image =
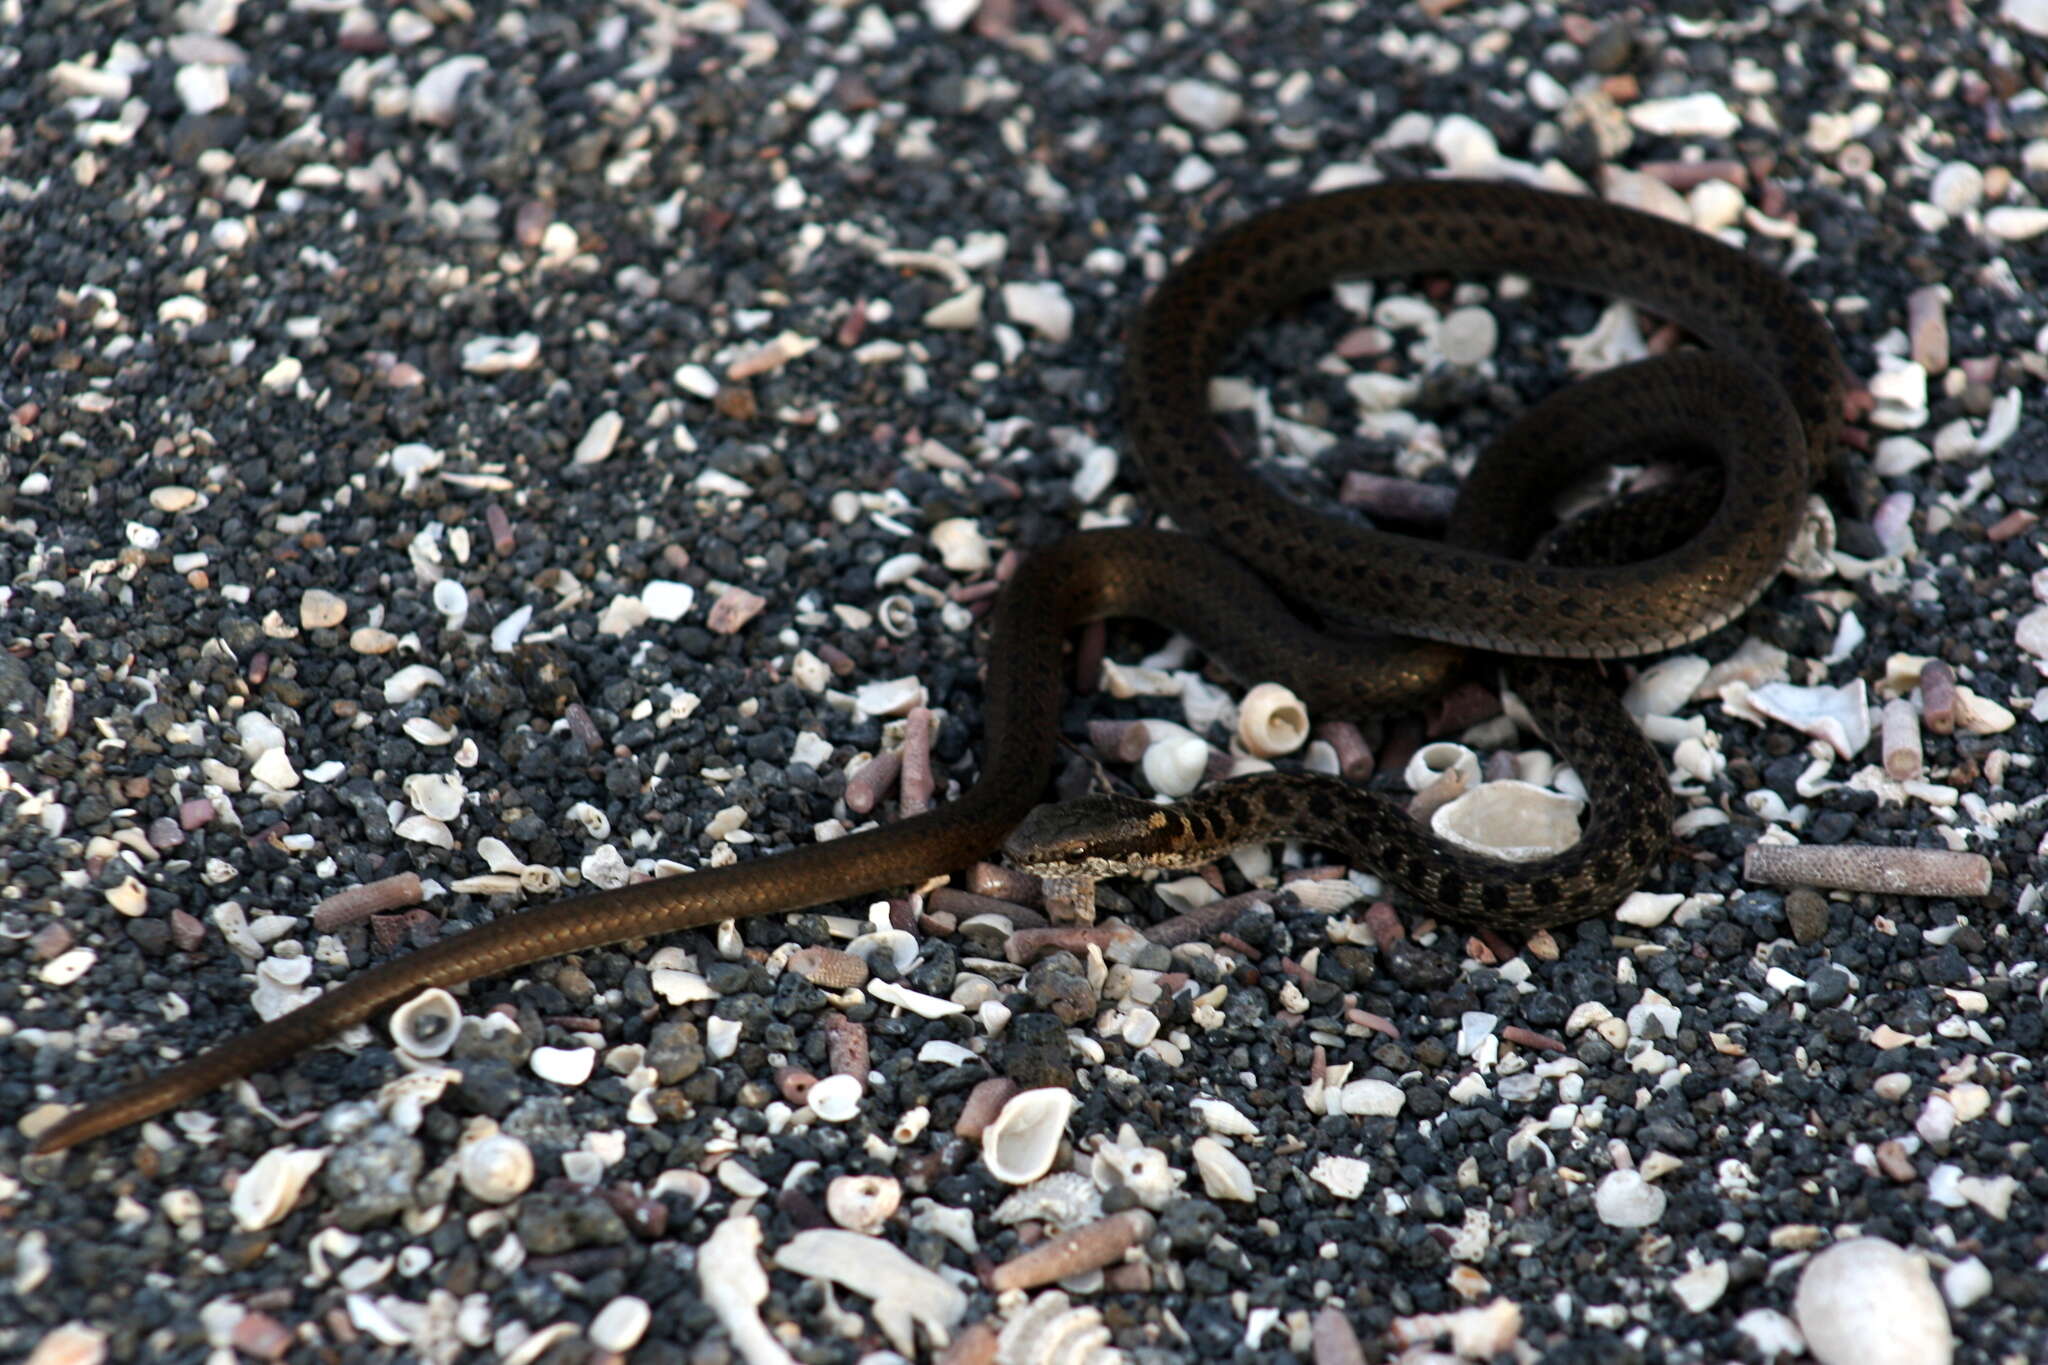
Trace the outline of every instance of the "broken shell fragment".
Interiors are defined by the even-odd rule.
[[[901,1186],[895,1179],[876,1175],[836,1177],[826,1188],[826,1211],[839,1226],[855,1232],[873,1234],[891,1218],[900,1206]]]
[[[1196,1140],[1192,1147],[1191,1157],[1202,1180],[1205,1191],[1211,1198],[1247,1202],[1257,1197],[1252,1175],[1245,1163],[1215,1138],[1205,1136]]]
[[[312,1175],[319,1170],[329,1152],[327,1148],[304,1149],[281,1147],[268,1152],[238,1178],[230,1197],[230,1209],[239,1227],[246,1231],[257,1231],[277,1223],[292,1209]]]
[[[421,992],[395,1009],[389,1021],[389,1030],[396,1045],[406,1053],[419,1058],[439,1058],[449,1051],[459,1033],[462,1015],[459,1004],[447,990],[436,987]]]
[[[1011,1098],[982,1135],[983,1161],[992,1176],[1006,1183],[1024,1186],[1049,1172],[1065,1137],[1065,1128],[1075,1106],[1075,1097],[1064,1089],[1049,1087],[1024,1091]]]
[[[841,1123],[849,1121],[859,1113],[864,1089],[859,1078],[849,1075],[832,1075],[818,1081],[810,1087],[804,1101],[821,1121],[831,1123]]]

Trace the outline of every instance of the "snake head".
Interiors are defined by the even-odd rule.
[[[1148,869],[1188,867],[1208,861],[1214,852],[1190,849],[1186,821],[1177,810],[1139,798],[1099,793],[1063,803],[1039,805],[1005,839],[1004,851],[1011,865],[1044,878],[1103,878]]]

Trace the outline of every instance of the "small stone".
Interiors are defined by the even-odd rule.
[[[587,1331],[589,1342],[601,1350],[621,1355],[631,1352],[640,1342],[651,1323],[652,1313],[647,1301],[631,1295],[622,1295],[608,1303],[591,1322]]]
[[[2014,242],[2027,241],[2048,232],[2048,208],[2033,206],[2000,206],[1987,211],[1984,216],[1984,226],[1991,235],[2004,241]]]
[[[2038,37],[2048,37],[2048,0],[2003,0],[2000,11],[2000,19]]]
[[[1235,123],[1242,115],[1245,101],[1236,93],[1206,81],[1182,78],[1169,84],[1165,96],[1168,108],[1177,119],[1199,132],[1210,133],[1218,132]]]
[[[1064,343],[1071,337],[1074,319],[1074,307],[1060,286],[1048,283],[1014,282],[1003,285],[1002,296],[1005,309],[1012,320],[1035,331],[1054,344]]]
[[[1952,217],[1959,216],[1977,207],[1982,198],[1985,185],[1983,171],[1968,162],[1952,161],[1939,168],[1930,182],[1928,196],[1930,202]]]
[[[1741,120],[1718,94],[1703,92],[1674,98],[1641,101],[1627,109],[1629,122],[1639,130],[1659,136],[1682,138],[1698,136],[1716,138],[1731,137],[1741,126]]]
[[[1437,344],[1446,361],[1459,366],[1475,366],[1491,357],[1497,346],[1499,333],[1497,321],[1490,310],[1479,307],[1464,307],[1452,311],[1443,319],[1438,331]]]

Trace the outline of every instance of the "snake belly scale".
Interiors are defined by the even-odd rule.
[[[1312,706],[1331,714],[1387,709],[1439,687],[1470,647],[1536,658],[1604,658],[1655,652],[1697,638],[1740,614],[1775,572],[1841,420],[1841,364],[1829,328],[1808,300],[1759,261],[1691,229],[1599,201],[1497,184],[1445,181],[1377,185],[1305,199],[1257,215],[1203,243],[1164,280],[1132,325],[1123,379],[1124,434],[1158,502],[1188,534],[1145,530],[1086,531],[1031,553],[999,597],[990,634],[982,773],[959,801],[887,826],[733,865],[565,899],[502,917],[364,971],[288,1014],[73,1111],[38,1134],[35,1150],[51,1153],[162,1112],[240,1077],[274,1067],[411,995],[603,945],[883,892],[992,855],[1033,809],[1056,755],[1063,636],[1076,625],[1111,616],[1143,616],[1191,633],[1243,678],[1287,678]],[[1298,506],[1242,467],[1207,416],[1206,383],[1232,343],[1266,315],[1340,278],[1430,272],[1510,272],[1641,303],[1679,324],[1708,351],[1644,364],[1624,379],[1576,385],[1538,405],[1513,428],[1539,456],[1463,492],[1446,545],[1387,534]],[[1508,677],[1567,760],[1582,767],[1595,815],[1580,842],[1544,871],[1448,854],[1411,825],[1380,848],[1356,846],[1354,831],[1390,825],[1364,794],[1317,781],[1294,787],[1263,781],[1237,795],[1246,839],[1271,815],[1386,875],[1439,913],[1479,925],[1527,928],[1602,913],[1635,886],[1668,840],[1663,770],[1588,663],[1513,664]],[[1623,454],[1629,440],[1711,449],[1723,467],[1716,508],[1688,538],[1641,561],[1618,563],[1598,544],[1536,564],[1519,558],[1535,538],[1522,511],[1572,470]],[[1369,658],[1352,630],[1407,636]]]

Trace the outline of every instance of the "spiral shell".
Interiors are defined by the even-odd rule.
[[[1049,1172],[1064,1140],[1066,1124],[1076,1104],[1075,1097],[1065,1089],[1049,1087],[1024,1091],[1011,1098],[982,1135],[983,1162],[991,1174],[1005,1183],[1024,1186]]]
[[[1446,741],[1439,741],[1418,747],[1404,770],[1404,779],[1411,791],[1421,792],[1431,787],[1447,773],[1456,773],[1465,790],[1469,791],[1481,784],[1477,756],[1466,746]]]
[[[406,1053],[419,1058],[436,1058],[446,1055],[459,1035],[462,1016],[459,1004],[449,992],[437,987],[422,991],[395,1009],[389,1021],[389,1030],[396,1045]]]
[[[493,1126],[491,1130],[464,1143],[458,1155],[458,1174],[463,1187],[474,1197],[488,1204],[502,1204],[519,1197],[531,1185],[535,1175],[535,1163],[531,1150],[521,1139],[498,1131]]]
[[[1188,734],[1170,736],[1147,746],[1140,763],[1140,769],[1147,783],[1159,794],[1172,797],[1184,796],[1193,791],[1207,774],[1211,756],[1210,746],[1199,737]]]
[[[1258,684],[1248,692],[1240,705],[1237,732],[1243,747],[1254,756],[1268,758],[1292,752],[1306,741],[1310,728],[1306,705],[1290,690],[1279,683]]]

